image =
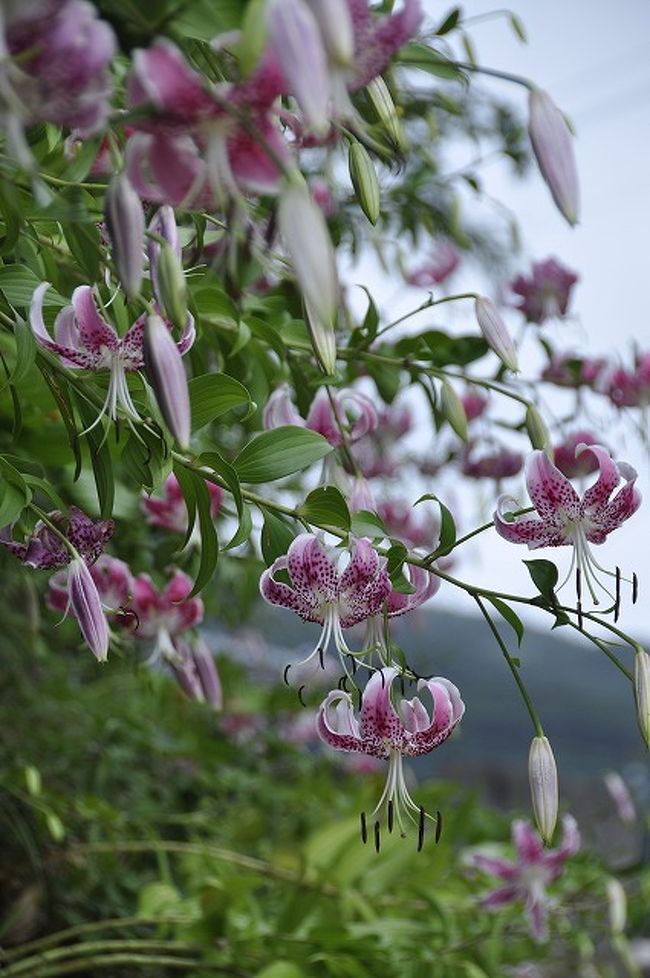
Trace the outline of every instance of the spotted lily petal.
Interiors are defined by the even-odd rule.
[[[338,750],[351,751],[363,751],[364,749],[359,730],[359,725],[355,717],[351,698],[349,694],[340,690],[333,690],[328,695],[319,708],[317,720],[317,730],[322,740]]]
[[[555,525],[565,517],[577,521],[580,516],[580,501],[577,493],[569,481],[549,459],[545,452],[539,450],[531,453],[526,462],[526,482],[530,497],[541,519]]]

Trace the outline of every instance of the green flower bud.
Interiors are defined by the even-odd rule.
[[[165,317],[177,328],[182,329],[185,325],[187,317],[187,290],[185,277],[182,265],[175,250],[167,242],[163,242],[160,246],[157,263],[157,281],[159,297]]]
[[[444,380],[441,387],[441,409],[444,416],[454,431],[463,441],[467,441],[467,416],[463,405],[453,386]]]
[[[359,205],[370,222],[375,226],[380,213],[380,188],[373,162],[366,149],[360,142],[356,141],[350,144],[349,153],[349,170],[351,179]]]
[[[545,422],[536,407],[529,405],[526,412],[525,423],[531,446],[536,449],[545,451],[550,460],[553,461],[553,452],[550,433]]]
[[[545,736],[537,736],[532,739],[529,755],[529,779],[533,810],[536,824],[541,837],[546,845],[551,843],[557,819],[559,799],[557,769],[552,749],[548,740]]]

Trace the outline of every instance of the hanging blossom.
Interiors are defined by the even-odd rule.
[[[98,310],[92,287],[85,285],[77,287],[72,296],[71,304],[59,312],[54,323],[54,341],[49,334],[43,319],[43,298],[50,284],[44,281],[34,291],[30,308],[30,322],[35,338],[43,347],[57,354],[65,367],[94,371],[108,370],[110,374],[106,397],[94,426],[106,413],[111,420],[117,420],[121,410],[130,421],[141,420],[133,402],[126,378],[126,373],[140,371],[144,367],[143,343],[146,314],[136,320],[123,337],[119,337],[113,326],[102,317]],[[183,356],[191,347],[195,339],[194,321],[189,315],[185,328],[177,344],[179,353]]]
[[[541,324],[551,318],[564,318],[567,314],[572,290],[579,277],[552,257],[544,261],[533,262],[530,278],[521,275],[514,279],[510,286],[511,291],[521,298],[516,307],[522,312],[527,322]]]
[[[382,520],[391,537],[396,537],[408,546],[415,548],[423,548],[432,549],[439,535],[440,526],[439,521],[431,510],[420,507],[414,507],[406,498],[392,497],[377,503],[376,511]]]
[[[161,659],[172,663],[177,661],[176,641],[181,634],[199,624],[203,620],[204,608],[202,600],[198,597],[189,597],[193,586],[191,578],[180,570],[175,569],[163,590],[158,592],[148,574],[140,574],[133,580],[133,596],[125,612],[125,620],[133,635],[137,638],[153,642],[153,651],[149,661],[155,662]]]
[[[650,403],[650,354],[646,353],[637,356],[634,368],[630,370],[623,368],[616,368],[604,373],[599,380],[598,388],[601,392],[605,393],[616,407],[647,407]]]
[[[338,448],[343,444],[342,429],[349,444],[353,444],[377,428],[379,422],[377,410],[371,399],[359,391],[346,388],[341,389],[319,388],[312,402],[307,418],[303,419],[292,402],[288,385],[283,384],[272,393],[263,411],[263,423],[265,428],[269,429],[284,425],[294,425],[308,428],[323,435],[333,447]]]
[[[4,546],[25,565],[35,569],[54,569],[68,565],[73,559],[72,552],[59,535],[53,532],[47,524],[39,520],[30,534],[24,541],[18,542],[13,539],[10,528],[6,527],[0,530],[0,543]],[[58,510],[47,513],[48,521],[54,525],[67,540],[76,553],[89,565],[97,561],[114,530],[114,520],[102,520],[94,521],[78,508],[72,505],[66,515]]]
[[[195,636],[190,643],[179,637],[174,640],[175,657],[169,663],[172,672],[180,688],[191,701],[206,703],[215,711],[221,711],[223,704],[223,696],[220,678],[214,657],[201,636]]]
[[[578,852],[581,840],[576,821],[572,816],[566,815],[563,820],[563,838],[558,849],[545,849],[539,835],[528,822],[519,820],[514,822],[512,828],[512,840],[517,853],[517,861],[475,853],[470,856],[468,861],[470,865],[501,880],[503,885],[484,896],[481,903],[492,911],[511,903],[523,902],[529,921],[530,931],[535,941],[542,943],[548,939],[548,912],[553,904],[547,893],[547,887],[562,875],[566,861]]]
[[[460,255],[452,243],[448,241],[442,241],[434,252],[424,264],[406,276],[406,280],[410,285],[420,288],[430,288],[435,285],[441,284],[454,273],[460,262]]]
[[[103,553],[89,568],[90,574],[99,594],[103,608],[111,615],[116,615],[127,606],[133,594],[134,578],[127,563],[119,559]],[[65,570],[54,573],[48,583],[47,604],[53,611],[66,612],[69,602],[69,594],[67,574]]]
[[[591,452],[598,460],[599,478],[580,497],[569,481],[549,459],[543,451],[534,451],[526,462],[526,480],[529,496],[537,512],[537,516],[520,516],[508,521],[503,517],[519,507],[511,497],[501,497],[494,519],[497,532],[510,542],[527,544],[530,549],[568,545],[574,547],[567,580],[575,565],[587,585],[593,600],[597,603],[595,585],[606,591],[598,579],[596,571],[610,574],[593,557],[588,544],[603,544],[609,534],[635,513],[641,502],[641,496],[635,485],[637,472],[626,462],[615,463],[604,446],[579,444],[575,450],[577,458],[584,452]],[[612,497],[622,477],[626,484]]]
[[[405,563],[403,568],[407,582],[413,590],[409,592],[399,591],[392,584],[381,613],[368,617],[362,647],[362,655],[372,657],[376,656],[381,666],[390,665],[393,660],[386,625],[388,618],[394,618],[416,610],[438,592],[441,580],[433,573],[417,565]]]
[[[162,496],[143,496],[141,503],[143,512],[148,523],[154,527],[176,533],[183,534],[187,533],[188,527],[188,517],[186,504],[177,477],[171,472],[164,483]],[[210,514],[213,519],[217,517],[223,498],[223,491],[218,485],[205,481],[210,497]]]
[[[589,475],[598,470],[598,458],[592,453],[580,453],[576,454],[576,450],[580,444],[591,445],[596,445],[600,443],[598,435],[586,430],[578,430],[565,436],[564,440],[553,448],[554,461],[556,466],[567,478],[580,478]]]
[[[557,386],[577,389],[584,386],[594,389],[600,386],[600,381],[607,370],[608,364],[604,358],[583,357],[573,352],[561,355],[554,354],[542,372],[541,379]]]
[[[460,456],[460,462],[461,472],[468,478],[477,479],[490,478],[496,480],[511,477],[519,473],[523,465],[523,455],[504,446],[495,446],[491,452],[477,452],[478,441],[472,439],[464,446]]]
[[[407,820],[419,825],[418,850],[423,846],[426,812],[413,801],[406,785],[402,758],[427,754],[447,740],[463,716],[465,707],[457,687],[445,678],[420,679],[417,684],[418,695],[409,700],[403,698],[395,708],[391,699],[392,686],[398,675],[397,669],[390,667],[374,673],[368,682],[363,693],[359,719],[355,716],[351,696],[341,689],[331,691],[320,706],[318,717],[318,732],[323,741],[338,750],[358,753],[389,760],[387,782],[380,800],[369,816],[374,822],[374,844],[379,850],[381,818],[385,811],[388,832],[396,825],[403,838],[406,834]],[[420,697],[426,692],[431,697],[433,708],[430,713]],[[362,839],[367,840],[367,821],[362,813]],[[437,833],[441,825],[438,813]]]
[[[95,6],[82,0],[32,0],[28,3],[6,0],[0,7],[0,121],[6,133],[12,155],[24,166],[31,167],[33,162],[23,129],[39,121],[55,123],[73,129],[83,136],[100,130],[108,119],[112,90],[109,67],[117,47],[114,32],[107,22],[99,19]]]

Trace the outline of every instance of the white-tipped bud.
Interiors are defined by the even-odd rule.
[[[394,102],[389,89],[381,75],[377,77],[368,84],[366,89],[378,117],[383,126],[386,133],[393,145],[401,152],[406,152],[408,148],[408,141]]]
[[[478,296],[475,302],[475,313],[478,324],[488,345],[497,355],[508,369],[516,373],[519,369],[516,348],[505,323],[501,315],[494,304],[488,297]]]
[[[173,248],[165,241],[160,247],[157,265],[157,278],[158,300],[166,317],[179,329],[184,328],[187,318],[187,289],[184,271],[181,262]]]
[[[443,380],[441,387],[441,407],[442,413],[454,431],[463,441],[467,441],[467,418],[465,410],[461,400],[452,385]]]
[[[347,67],[353,65],[354,53],[354,29],[347,0],[306,0],[318,24],[328,55],[332,61]]]
[[[105,206],[105,219],[112,246],[112,256],[122,286],[128,298],[133,299],[140,291],[144,270],[144,239],[145,225],[143,209],[140,199],[125,173],[121,172],[111,182],[106,193]]]
[[[650,655],[641,649],[636,655],[634,675],[635,694],[638,722],[646,746],[650,748]]]
[[[157,315],[149,315],[145,324],[143,348],[145,367],[160,410],[166,425],[181,447],[185,449],[189,446],[191,430],[191,412],[187,379],[181,355],[166,323]]]
[[[540,413],[534,405],[528,405],[526,412],[525,423],[531,446],[535,449],[544,451],[552,462],[553,460],[553,451],[550,433]]]
[[[532,739],[529,755],[529,779],[534,817],[540,835],[545,844],[550,845],[557,820],[559,800],[557,769],[552,749],[548,740],[545,736],[537,736]]]
[[[350,144],[349,153],[349,170],[351,179],[359,205],[370,222],[375,225],[379,217],[381,201],[379,184],[374,164],[365,147],[359,141],[355,141]]]
[[[315,312],[309,302],[305,298],[305,320],[314,351],[325,373],[332,376],[336,368],[336,334],[332,324],[324,322]]]
[[[76,557],[69,566],[67,583],[70,606],[77,620],[84,639],[99,662],[107,661],[109,642],[109,631],[100,596],[95,583],[85,562],[81,557]]]
[[[608,914],[611,933],[615,935],[619,935],[623,933],[625,929],[627,917],[627,898],[625,890],[623,886],[618,879],[611,877],[607,880],[606,887],[608,906]]]
[[[268,36],[291,91],[299,105],[307,123],[316,134],[325,136],[330,128],[329,112],[330,83],[325,48],[317,20],[305,0],[269,0],[267,8],[267,22]]]
[[[371,511],[375,511],[377,506],[372,489],[368,481],[362,476],[357,476],[353,481],[349,492],[348,501],[348,505],[350,512],[358,512],[362,510]]]
[[[548,93],[535,87],[529,94],[529,133],[533,149],[542,175],[550,190],[557,207],[572,227],[578,222],[579,212],[579,183],[573,143],[573,136],[562,113],[555,104]]]

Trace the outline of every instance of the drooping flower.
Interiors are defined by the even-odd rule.
[[[606,370],[608,365],[606,360],[602,358],[585,358],[577,354],[554,355],[542,372],[542,379],[561,387],[578,388],[582,386],[593,387],[598,383]]]
[[[403,454],[400,450],[404,437],[413,430],[414,423],[412,409],[408,404],[394,404],[382,406],[377,410],[378,422],[368,433],[368,437],[364,438],[355,451],[355,459],[362,474],[368,478],[379,476],[394,476],[402,463]]]
[[[414,507],[406,498],[393,497],[380,501],[377,506],[377,512],[392,537],[396,537],[410,547],[431,549],[436,541],[440,529],[438,521],[431,511],[422,507]]]
[[[361,538],[353,541],[349,550],[326,546],[317,535],[306,533],[295,538],[286,555],[277,558],[260,578],[260,591],[265,600],[293,611],[305,621],[322,624],[322,631],[318,643],[302,664],[313,663],[316,668],[333,640],[342,662],[344,656],[352,654],[341,631],[380,613],[392,591],[386,568],[386,558],[379,555],[367,538]],[[347,566],[342,566],[344,555],[349,558]],[[281,580],[286,574],[288,583]]]
[[[521,469],[524,461],[521,453],[512,450],[504,446],[493,446],[490,451],[476,451],[480,443],[476,440],[471,440],[463,449],[460,456],[461,471],[467,478],[478,479],[490,478],[498,481],[516,475]]]
[[[388,16],[376,19],[367,0],[347,0],[352,21],[354,34],[354,64],[353,75],[348,81],[348,86],[353,92],[365,86],[373,79],[384,72],[396,52],[417,34],[423,18],[423,11],[419,0],[404,0],[402,9]]]
[[[580,834],[575,819],[567,814],[563,820],[563,837],[559,848],[548,850],[544,849],[541,839],[529,823],[524,821],[514,821],[512,828],[512,838],[517,854],[517,861],[476,853],[472,854],[469,860],[470,865],[501,880],[503,885],[489,893],[482,899],[483,906],[495,910],[510,903],[523,902],[528,916],[531,934],[536,942],[545,942],[548,938],[548,911],[552,904],[546,888],[561,876],[567,859],[574,855],[580,849]]]
[[[114,615],[127,606],[133,593],[133,578],[129,566],[123,561],[103,553],[89,568],[91,576],[98,592],[104,611]],[[48,582],[47,604],[53,611],[65,612],[69,604],[68,581],[66,570],[56,572]]]
[[[497,533],[511,542],[527,544],[530,549],[568,545],[573,547],[570,573],[576,565],[588,587],[593,600],[597,602],[594,585],[606,590],[597,578],[596,570],[608,573],[597,563],[588,545],[604,543],[608,535],[636,512],[641,502],[641,496],[634,483],[638,473],[626,462],[615,463],[604,446],[579,444],[576,449],[576,457],[585,452],[591,452],[598,460],[599,478],[585,492],[581,499],[569,481],[549,459],[543,451],[534,451],[526,462],[526,481],[529,495],[537,512],[537,516],[520,516],[508,521],[503,516],[517,508],[509,497],[502,497],[494,517]],[[626,484],[612,497],[622,477]]]
[[[377,428],[379,422],[377,410],[369,397],[361,392],[348,388],[337,389],[320,387],[312,402],[306,421],[301,417],[292,402],[288,385],[281,385],[271,395],[264,409],[263,422],[265,428],[269,429],[288,424],[306,427],[323,435],[335,448],[339,448],[343,442],[341,431],[342,427],[349,444],[353,444]]]
[[[484,414],[488,404],[488,400],[475,389],[469,389],[461,398],[463,406],[468,423],[476,420]]]
[[[576,450],[579,444],[594,445],[600,443],[599,437],[590,431],[578,430],[567,435],[562,442],[554,447],[554,462],[558,469],[568,478],[577,478],[584,477],[598,470],[598,460],[593,454],[583,453],[576,455]]]
[[[385,812],[388,832],[396,825],[403,838],[406,834],[407,819],[419,826],[418,849],[422,846],[424,835],[425,811],[413,801],[406,785],[402,758],[419,756],[430,752],[447,740],[462,718],[465,708],[458,689],[449,680],[439,677],[418,680],[418,694],[411,699],[402,699],[396,708],[391,700],[391,690],[399,672],[393,667],[382,669],[371,676],[364,690],[359,719],[355,716],[351,696],[341,689],[331,691],[320,706],[318,717],[318,732],[323,741],[338,750],[360,753],[388,760],[389,766],[385,789],[377,805],[370,815],[373,825],[375,846],[379,849],[381,818]],[[434,702],[431,714],[420,697],[426,691]],[[365,814],[362,818],[362,837],[366,842],[367,826]]]
[[[646,407],[650,402],[650,354],[646,353],[637,356],[633,369],[628,369],[620,367],[605,372],[599,377],[598,390],[606,394],[616,407]]]
[[[118,420],[120,409],[128,419],[139,420],[139,414],[133,402],[126,378],[127,373],[141,370],[144,365],[143,347],[145,315],[139,317],[123,337],[119,337],[113,326],[106,321],[98,311],[92,288],[86,285],[77,287],[72,296],[71,304],[60,311],[54,323],[54,341],[49,335],[43,319],[43,296],[51,284],[43,282],[34,291],[30,308],[30,322],[36,340],[47,349],[57,354],[66,367],[93,371],[108,370],[110,374],[107,394],[97,421],[107,414],[113,420]],[[186,327],[177,344],[179,354],[187,353],[194,341],[194,322],[189,316]]]
[[[14,542],[9,526],[0,530],[0,543],[27,566],[37,569],[55,569],[68,565],[73,558],[71,551],[59,536],[52,531],[45,523],[39,520],[29,536],[22,542]],[[97,560],[114,531],[114,523],[111,519],[94,521],[76,506],[71,506],[67,515],[57,511],[52,511],[47,514],[48,520],[57,527],[75,551],[90,565]]]
[[[203,617],[204,609],[202,600],[198,597],[189,598],[192,588],[192,580],[184,573],[176,568],[162,591],[158,591],[148,575],[142,574],[134,579],[132,599],[127,610],[128,626],[135,638],[152,641],[154,645],[151,660],[164,659],[174,662],[177,655],[174,642],[180,634],[199,624]]]
[[[180,687],[189,699],[199,702],[205,702],[216,711],[221,711],[223,704],[223,697],[220,679],[214,657],[201,636],[195,636],[190,643],[179,637],[174,639],[175,658],[169,658],[169,665]]]
[[[172,532],[183,534],[187,533],[187,509],[178,480],[174,474],[170,473],[165,482],[162,497],[156,496],[143,496],[141,503],[147,522],[152,526]],[[218,515],[224,493],[220,487],[210,482],[206,482],[206,486],[210,495],[210,513],[213,519]]]
[[[511,291],[522,298],[517,307],[523,314],[528,322],[540,324],[551,318],[563,318],[567,313],[572,289],[579,277],[552,257],[544,261],[533,262],[531,277],[519,276],[510,284]]]
[[[624,823],[631,824],[635,822],[638,817],[635,802],[625,781],[618,772],[613,770],[605,773],[603,779],[606,788],[615,806],[618,816]]]
[[[425,263],[407,275],[406,280],[410,285],[421,288],[426,289],[445,282],[457,268],[460,262],[460,256],[457,250],[451,242],[443,240],[438,245],[436,249],[429,257]]]

